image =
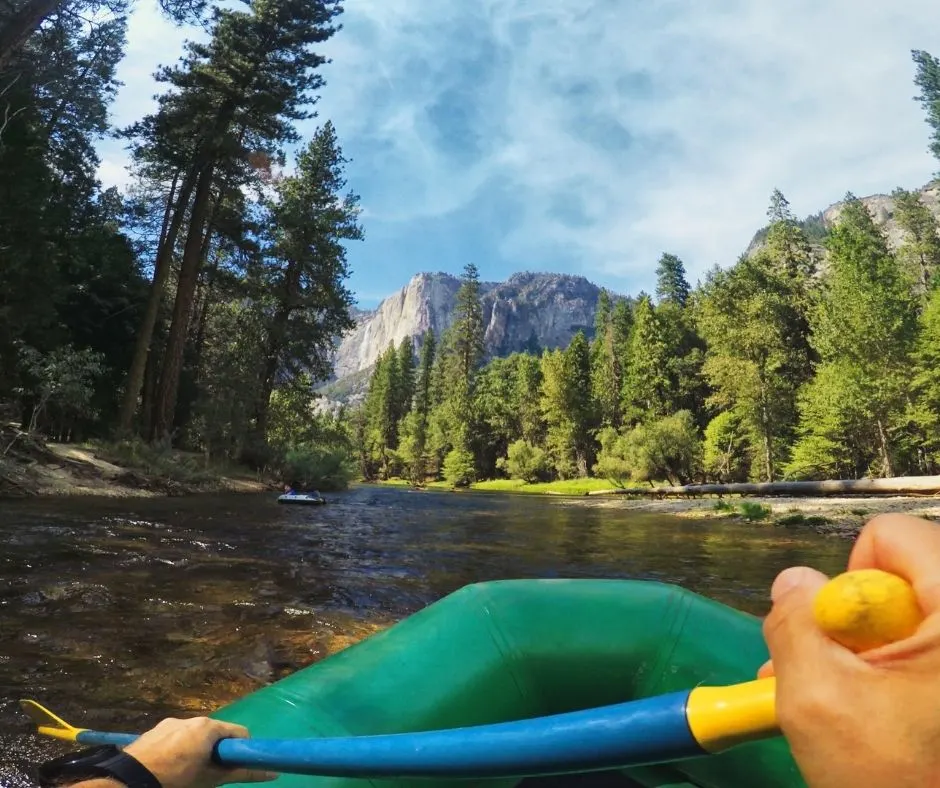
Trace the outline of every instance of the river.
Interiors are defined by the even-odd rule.
[[[41,498],[0,504],[0,788],[29,786],[28,765],[64,751],[64,745],[36,736],[19,711],[17,699],[30,696],[78,726],[130,731],[142,730],[164,716],[203,713],[369,634],[472,582],[506,578],[596,577],[653,579],[675,583],[760,616],[768,612],[768,587],[778,570],[804,562],[832,574],[844,568],[851,541],[767,525],[640,514],[578,500],[506,495],[454,494],[363,486],[329,497],[329,506],[306,507],[277,506],[274,496],[236,495],[157,499]]]

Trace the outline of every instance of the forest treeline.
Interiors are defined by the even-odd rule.
[[[599,475],[609,478],[765,478],[934,472],[938,454],[940,311],[935,283],[939,254],[936,223],[915,195],[900,191],[896,219],[905,230],[905,245],[895,254],[860,205],[850,200],[837,227],[827,232],[817,217],[800,224],[776,192],[762,251],[690,289],[680,260],[664,254],[655,297],[604,298],[592,336],[578,335],[568,348],[485,360],[477,269],[466,269],[457,320],[445,335],[389,350],[378,365],[363,406],[330,415],[317,410],[314,387],[330,375],[330,356],[338,337],[351,328],[346,247],[364,238],[358,196],[347,185],[340,135],[328,119],[309,124],[323,82],[321,45],[339,32],[339,0],[261,0],[218,7],[201,0],[159,0],[162,14],[208,34],[156,74],[158,97],[152,113],[116,128],[109,117],[132,4],[129,0],[9,0],[0,11],[0,418],[57,440],[101,439],[156,451],[180,448],[326,487],[343,485],[353,475],[467,481],[504,474],[529,479]],[[940,159],[940,63],[926,52],[915,51],[916,81],[932,132],[931,149]],[[118,138],[131,154],[130,180],[125,188],[102,188],[96,144],[105,137]],[[829,253],[824,263],[809,242],[824,241]]]
[[[940,462],[940,245],[937,219],[916,193],[897,188],[893,218],[903,233],[903,243],[894,251],[864,204],[849,192],[833,227],[826,228],[818,215],[799,222],[778,189],[771,194],[767,227],[757,235],[760,247],[725,270],[715,266],[694,289],[687,282],[683,261],[668,253],[658,261],[656,293],[623,300],[602,292],[591,337],[580,331],[567,347],[484,361],[482,309],[476,268],[465,269],[455,321],[442,338],[426,333],[416,369],[409,342],[388,349],[375,368],[364,405],[354,416],[360,474],[366,478],[405,477],[417,484],[440,477],[458,486],[503,475],[529,482],[596,476],[621,484],[660,480],[673,482],[843,478],[938,473]],[[929,54],[914,51],[920,97],[933,133],[929,147],[940,159],[940,65]]]
[[[343,476],[352,445],[336,422],[311,415],[312,386],[329,375],[329,357],[335,337],[352,326],[345,243],[363,238],[357,196],[345,187],[343,154],[334,125],[328,119],[301,138],[299,123],[311,118],[322,80],[319,46],[337,32],[341,6],[336,0],[265,0],[211,8],[202,0],[161,0],[162,11],[183,24],[201,25],[209,34],[206,43],[189,42],[180,60],[156,73],[159,91],[154,112],[121,129],[109,125],[108,110],[119,86],[114,73],[124,52],[129,3],[123,0],[17,0],[0,8],[0,401],[25,428],[63,441],[99,437],[158,447],[176,446],[265,468]],[[96,141],[108,135],[122,140],[132,155],[131,181],[127,189],[101,189]]]

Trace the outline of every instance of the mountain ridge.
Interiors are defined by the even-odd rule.
[[[550,348],[566,346],[580,329],[592,336],[597,302],[602,288],[580,275],[545,272],[519,271],[500,282],[480,282],[483,310],[485,355],[489,358],[536,346]],[[408,283],[384,299],[372,310],[355,309],[356,327],[342,336],[333,355],[333,376],[319,390],[328,396],[342,395],[342,399],[362,393],[362,373],[371,368],[390,343],[397,345],[409,338],[417,350],[425,331],[431,327],[439,338],[453,322],[460,278],[444,272],[419,272]],[[356,385],[342,386],[343,382],[358,378]],[[612,294],[614,300],[626,297]]]
[[[536,344],[540,347],[565,347],[579,329],[591,337],[598,298],[602,288],[581,275],[519,270],[500,282],[481,282],[487,357],[506,355]],[[453,321],[456,296],[461,281],[458,276],[439,271],[417,273],[407,283],[370,310],[353,307],[352,314],[358,325],[341,338],[333,355],[334,374],[317,390],[330,400],[353,401],[361,398],[368,384],[368,374],[390,342],[397,346],[407,337],[418,350],[425,330],[432,328],[439,337]],[[893,217],[894,198],[889,194],[878,193],[859,198],[869,209],[876,223],[884,229],[891,249],[896,249],[903,240],[903,232]],[[826,254],[820,236],[834,225],[845,203],[842,199],[800,221],[807,228],[812,246],[822,258]],[[934,179],[915,191],[940,221],[940,180]],[[743,254],[751,256],[761,248],[766,231],[764,226],[753,235]],[[612,299],[634,300],[632,296],[611,293]]]

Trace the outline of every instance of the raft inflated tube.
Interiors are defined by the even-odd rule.
[[[795,765],[782,747],[779,761],[773,743],[757,742],[740,755],[722,752],[741,743],[777,735],[774,678],[723,684],[767,653],[755,650],[761,642],[759,621],[680,589],[641,581],[503,581],[465,589],[350,649],[245,697],[211,716],[247,725],[256,738],[220,740],[213,756],[221,765],[327,778],[355,778],[339,785],[358,785],[357,779],[375,777],[520,777],[634,767],[680,761],[675,773],[717,785],[753,785],[755,774],[767,788],[787,788],[803,784]],[[867,583],[884,592],[883,576],[853,572],[851,603],[831,622],[820,621],[820,613],[851,591],[833,580],[828,597],[818,596],[815,614],[827,635],[854,630],[863,618],[888,641],[908,636],[922,619],[912,589],[900,580],[892,594],[866,592],[854,599]],[[40,731],[90,744],[127,744],[136,736],[75,729],[28,701]],[[621,696],[634,692],[638,699],[603,705],[598,692],[610,687]],[[581,702],[580,710],[538,716],[535,708],[570,703]],[[695,689],[656,690],[688,679],[692,665],[699,669]],[[903,627],[889,627],[902,607],[908,611]],[[527,629],[537,636],[526,642],[508,638]],[[511,714],[511,721],[489,722],[481,717]],[[719,638],[724,650],[697,647]],[[604,612],[585,627],[585,611]],[[448,667],[446,682],[430,664]],[[447,704],[429,693],[448,690]],[[628,638],[614,625],[629,621]],[[578,694],[564,694],[566,681],[574,684]],[[907,607],[898,604],[900,590],[909,597]],[[471,647],[491,649],[468,658]],[[288,780],[291,787],[321,784]],[[723,782],[712,779],[717,772],[731,776]],[[718,753],[718,759],[696,757]]]
[[[217,744],[213,758],[222,766],[273,770],[287,773],[326,776],[387,777],[505,777],[571,773],[664,762],[705,755],[775,730],[773,710],[774,679],[765,679],[734,687],[704,687],[598,708],[526,720],[420,733],[290,740],[262,739],[224,739]],[[84,730],[75,738],[87,744],[127,744],[127,734],[105,734]],[[730,689],[738,702],[726,703]],[[692,730],[705,731],[701,743]],[[755,727],[755,708],[762,719]],[[739,727],[735,736],[728,727]]]

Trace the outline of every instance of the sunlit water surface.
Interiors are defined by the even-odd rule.
[[[63,745],[37,737],[18,709],[17,699],[32,696],[78,726],[130,731],[142,730],[164,716],[204,712],[320,658],[472,582],[508,578],[642,578],[672,582],[760,616],[768,611],[768,586],[782,567],[806,563],[831,573],[843,569],[852,542],[768,525],[643,515],[590,502],[515,496],[422,492],[362,486],[330,498],[323,507],[280,507],[273,496],[214,496],[168,499],[50,498],[0,504],[0,787],[30,786],[29,765],[63,751]]]

